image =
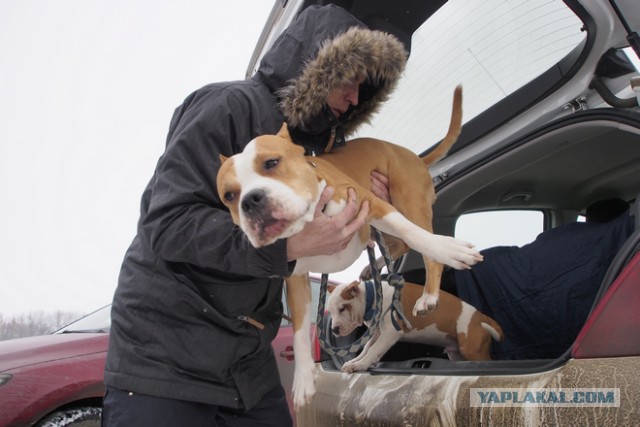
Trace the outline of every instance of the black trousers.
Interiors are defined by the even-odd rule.
[[[250,411],[240,410],[194,402],[182,401],[143,395],[108,387],[103,402],[102,427],[181,427],[185,426],[196,427],[252,427],[256,426],[271,427],[292,427],[292,421],[283,387],[279,386],[270,392],[254,407]]]

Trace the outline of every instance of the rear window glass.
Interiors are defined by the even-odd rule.
[[[465,122],[478,115],[551,68],[581,43],[586,36],[582,29],[583,24],[561,0],[540,1],[518,0],[492,0],[484,1],[450,0],[415,32],[412,39],[412,50],[405,73],[392,97],[381,109],[370,125],[360,129],[359,135],[379,138],[403,145],[419,154],[443,138],[449,122],[453,91],[456,85],[463,84],[464,109],[463,118]]]

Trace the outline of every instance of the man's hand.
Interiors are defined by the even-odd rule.
[[[314,220],[308,223],[301,232],[288,238],[287,243],[288,260],[292,261],[304,257],[319,255],[332,255],[346,248],[356,232],[365,224],[370,209],[367,200],[360,205],[357,201],[355,192],[351,187],[348,191],[348,201],[343,211],[335,216],[331,217],[323,213],[324,208],[335,192],[332,187],[327,187],[322,193],[314,214]]]
[[[376,171],[371,171],[371,191],[379,198],[391,204],[391,198],[389,192],[388,186],[389,182],[388,177]]]

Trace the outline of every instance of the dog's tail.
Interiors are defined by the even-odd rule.
[[[461,132],[462,114],[462,88],[459,84],[454,91],[452,114],[448,131],[445,137],[438,145],[435,149],[423,157],[422,159],[426,166],[433,164],[446,154],[452,145],[454,144]]]
[[[504,332],[500,326],[495,320],[490,317],[485,315],[485,319],[481,322],[481,326],[490,334],[495,341],[501,342],[504,336]]]

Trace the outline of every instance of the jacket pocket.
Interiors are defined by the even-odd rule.
[[[257,308],[260,302],[266,295],[266,283],[249,282],[221,283],[210,283],[196,285],[202,297],[218,312],[223,315],[235,318],[241,315],[251,315]]]

